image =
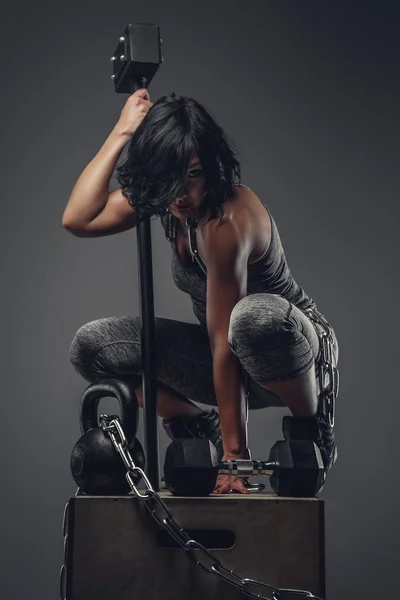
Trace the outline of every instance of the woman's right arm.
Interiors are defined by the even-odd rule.
[[[64,212],[62,222],[63,227],[77,237],[92,237],[109,235],[127,230],[136,226],[136,215],[134,209],[123,195],[120,189],[110,192],[109,183],[116,164],[123,149],[129,138],[113,130],[97,154],[86,167],[76,182]]]
[[[130,205],[120,189],[110,192],[109,187],[110,180],[120,155],[124,147],[129,140],[151,106],[146,89],[136,91],[128,100],[121,114],[121,118],[97,154],[86,167],[78,179],[73,189],[64,212],[62,222],[63,227],[78,237],[91,237],[104,236],[122,232],[132,228],[136,226],[136,218],[135,209]]]

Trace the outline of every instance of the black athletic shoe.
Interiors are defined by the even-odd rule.
[[[293,440],[310,439],[314,441],[320,450],[326,474],[337,460],[337,451],[334,432],[334,429],[319,416],[309,417],[301,417],[285,416],[283,419],[283,435],[286,440]]]
[[[219,461],[221,461],[223,456],[223,450],[222,439],[219,415],[213,408],[200,417],[190,420],[179,418],[168,419],[163,419],[163,427],[166,433],[172,440],[180,438],[208,438],[216,447]]]

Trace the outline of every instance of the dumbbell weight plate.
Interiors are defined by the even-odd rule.
[[[168,446],[165,457],[164,468],[165,481],[166,485],[173,495],[190,496],[203,496],[211,494],[214,489],[218,473],[218,466],[219,462],[216,448],[211,441],[204,439],[197,439],[178,439],[174,441]],[[190,463],[190,470],[186,467]]]
[[[269,460],[279,463],[279,466],[271,476],[270,481],[272,489],[280,496],[301,497],[315,497],[322,488],[325,480],[325,472],[321,454],[319,449],[312,440],[282,440],[275,443],[270,452]]]

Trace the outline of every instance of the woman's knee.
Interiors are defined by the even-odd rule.
[[[230,346],[246,370],[256,382],[261,383],[268,381],[280,381],[291,378],[308,370],[314,362],[313,350],[303,332],[300,321],[292,316],[293,306],[286,299],[274,294],[255,294],[244,298],[237,304],[232,312],[228,338]]]
[[[89,322],[80,327],[71,342],[69,354],[71,362],[76,371],[90,382],[101,376],[108,374],[125,374],[120,372],[128,363],[131,370],[135,363],[141,360],[140,351],[140,317],[108,317]]]
[[[228,342],[233,351],[238,354],[247,354],[253,350],[258,350],[266,345],[270,348],[275,344],[290,344],[294,342],[296,337],[296,328],[290,321],[289,315],[290,311],[290,303],[279,295],[262,293],[249,295],[240,300],[234,308],[231,315],[228,336]]]

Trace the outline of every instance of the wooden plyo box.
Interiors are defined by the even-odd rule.
[[[214,576],[204,573],[186,557],[183,549],[171,547],[171,539],[155,521],[142,501],[132,494],[127,496],[78,496],[70,500],[66,525],[67,539],[66,562],[66,600],[228,600],[238,600],[245,597],[240,590]],[[283,498],[272,494],[230,495],[213,495],[206,497],[175,497],[163,489],[160,494],[178,524],[195,537],[194,533],[201,537],[200,542],[212,551],[225,567],[244,578],[253,578],[277,587],[304,589],[325,599],[324,501],[317,498]],[[269,597],[270,591],[252,588],[252,592]],[[212,564],[200,554],[208,567]]]

